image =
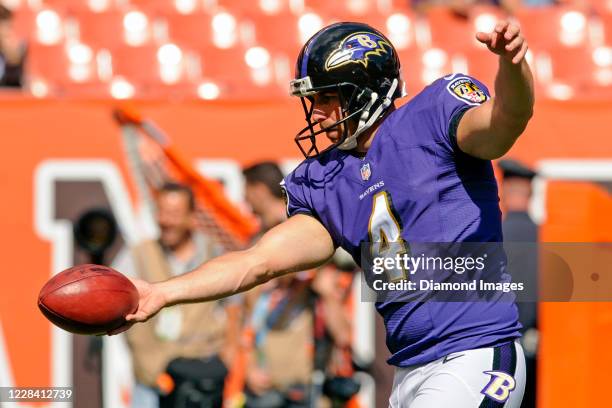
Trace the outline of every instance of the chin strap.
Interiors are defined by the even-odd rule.
[[[397,78],[394,78],[390,87],[386,95],[382,98],[382,102],[374,112],[370,115],[370,110],[374,104],[378,99],[378,95],[376,92],[372,92],[370,100],[364,108],[360,117],[358,126],[355,132],[339,145],[338,148],[342,150],[349,150],[354,149],[357,145],[357,138],[366,130],[374,124],[374,123],[386,109],[390,106],[393,101],[392,97],[397,89],[398,83]]]

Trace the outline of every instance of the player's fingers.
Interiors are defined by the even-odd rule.
[[[497,43],[498,35],[500,35],[496,31],[491,34],[491,40],[489,45],[491,48],[495,48]]]
[[[521,47],[520,51],[513,57],[512,62],[512,63],[517,64],[518,64],[522,61],[526,54],[528,50],[528,46],[526,42],[524,42]]]
[[[510,40],[515,37],[519,34],[520,30],[519,26],[514,24],[512,24],[507,27],[505,34],[504,32],[504,37],[506,40]]]
[[[512,41],[506,45],[505,48],[508,51],[512,51],[520,49],[524,41],[525,40],[521,37],[523,36],[519,36],[515,38]]]
[[[496,23],[494,30],[495,32],[500,33],[501,33],[505,30],[509,23],[507,23],[509,22],[504,20]]]
[[[476,35],[476,39],[480,42],[486,44],[490,42],[492,37],[490,33],[481,32],[477,32]]]
[[[138,312],[133,314],[129,314],[125,317],[126,321],[131,322],[142,322],[146,320],[147,316],[145,313],[136,311]]]

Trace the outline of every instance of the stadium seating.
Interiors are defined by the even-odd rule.
[[[460,17],[444,7],[434,7],[419,15],[410,10],[408,1],[400,0],[302,0],[257,0],[242,2],[231,0],[42,0],[38,2],[19,2],[15,22],[18,32],[30,41],[29,77],[44,82],[48,93],[65,96],[94,95],[107,98],[114,83],[118,89],[132,90],[121,94],[137,97],[161,97],[168,95],[190,98],[285,98],[295,59],[303,42],[323,25],[342,20],[360,20],[377,27],[389,37],[398,49],[410,95],[437,77],[455,71],[467,72],[492,87],[498,60],[473,39],[476,32],[489,29],[506,14],[499,9],[489,6],[476,6],[470,9],[467,16]],[[539,86],[546,90],[558,83],[567,86],[575,97],[594,97],[598,91],[607,96],[610,85],[610,54],[608,46],[612,45],[612,13],[607,0],[593,2],[591,12],[565,5],[517,10],[515,17],[520,23],[534,56],[532,66]],[[165,64],[159,59],[170,58]]]
[[[125,14],[121,12],[117,11],[98,13],[93,13],[87,10],[79,10],[71,13],[71,17],[75,19],[78,23],[80,41],[89,44],[105,48],[117,48],[125,43],[125,34],[123,22]]]
[[[612,10],[600,16],[603,25],[604,37],[604,43],[608,45],[612,45]]]
[[[492,93],[495,77],[499,63],[499,58],[492,54],[483,46],[473,47],[464,51],[461,57],[465,58],[466,68],[466,73],[476,78],[485,84]]]
[[[194,13],[192,14],[169,14],[165,16],[169,40],[183,46],[189,46],[193,48],[200,48],[212,45],[213,38],[212,17],[209,13]]]
[[[468,19],[457,15],[447,8],[441,7],[436,7],[427,11],[425,16],[429,27],[430,37],[430,42],[428,46],[447,49],[460,49],[473,42],[473,30]]]
[[[423,87],[431,83],[436,79],[449,74],[457,70],[461,71],[461,67],[453,67],[453,56],[446,51],[438,48],[432,48],[425,50],[421,50],[413,47],[398,51],[402,69],[403,77],[408,95],[414,95],[420,91]]]
[[[526,38],[528,38],[532,49],[547,49],[553,47],[582,47],[591,45],[591,41],[589,29],[589,16],[582,10],[570,7],[554,6],[555,7],[537,8],[523,8],[517,11],[516,16],[520,24]]]

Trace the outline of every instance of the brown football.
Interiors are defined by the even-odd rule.
[[[125,321],[125,316],[136,311],[138,306],[139,296],[136,287],[123,275],[110,267],[91,264],[85,264],[72,267],[52,277],[41,289],[38,299],[38,306],[47,319],[57,326],[69,332],[80,334],[103,334],[122,325]]]

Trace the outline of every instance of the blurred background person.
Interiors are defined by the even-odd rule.
[[[132,356],[137,384],[134,389],[132,406],[139,408],[178,406],[176,401],[195,398],[203,402],[197,407],[221,407],[224,382],[227,372],[227,367],[231,362],[239,332],[238,305],[231,300],[225,303],[221,301],[177,306],[157,315],[145,324],[126,333]],[[160,232],[159,240],[145,241],[131,249],[131,256],[123,256],[113,265],[119,270],[155,281],[160,281],[189,271],[208,259],[221,253],[213,241],[197,230],[194,217],[195,202],[191,188],[180,184],[166,183],[159,191],[156,197],[157,216]]]
[[[502,225],[504,240],[510,254],[509,270],[514,282],[523,282],[526,288],[525,299],[517,303],[522,330],[521,342],[525,353],[527,378],[522,407],[529,408],[536,406],[536,384],[538,333],[537,315],[538,307],[537,299],[538,291],[538,254],[537,243],[539,239],[538,225],[533,221],[528,212],[532,194],[532,180],[537,174],[525,165],[515,160],[505,159],[498,162],[503,176],[501,187],[501,202],[504,213],[504,219]]]
[[[313,395],[333,407],[349,406],[358,407],[355,396],[360,389],[360,383],[354,379],[355,369],[352,348],[353,338],[352,338],[354,318],[352,284],[358,268],[348,253],[338,248],[331,261],[318,269],[312,283],[312,288],[315,294],[314,305],[314,316],[315,320],[314,335],[314,369],[316,373],[323,373],[321,377],[313,375]],[[316,384],[320,377],[323,381],[322,384]]]
[[[254,164],[244,169],[243,174],[246,182],[245,187],[245,199],[251,208],[253,213],[258,217],[261,223],[260,235],[285,220],[287,216],[286,211],[286,206],[282,188],[280,184],[284,177],[282,171],[277,163],[269,161],[262,161]]]
[[[498,163],[503,175],[501,186],[501,203],[504,210],[503,232],[505,240],[509,241],[526,242],[538,242],[538,227],[531,218],[528,211],[530,202],[532,195],[532,181],[536,174],[535,172],[519,162],[511,159],[503,159]]]
[[[245,389],[246,407],[309,407],[308,393],[313,361],[313,327],[312,298],[308,273],[299,273],[271,281],[266,284],[247,293],[247,326],[245,331],[248,350]],[[245,199],[262,224],[259,236],[286,219],[286,206],[281,185],[283,174],[279,166],[273,162],[266,161],[257,163],[245,168],[243,172],[246,181],[245,188]]]
[[[315,406],[323,393],[332,401],[347,402],[360,388],[352,379],[351,341],[352,325],[350,291],[355,265],[350,258],[340,254],[334,257],[338,262],[332,262],[316,271],[308,271],[271,281],[262,287],[249,291],[247,333],[250,345],[245,394],[247,398],[247,407],[288,407]],[[263,161],[244,168],[243,173],[246,181],[245,190],[245,199],[261,222],[260,235],[286,219],[286,204],[281,183],[284,174],[276,162]],[[325,375],[325,380],[319,384],[317,389],[311,391],[314,370]]]
[[[13,12],[0,3],[0,87],[21,87],[23,83],[23,77],[26,48],[25,42],[19,39],[13,27]]]

